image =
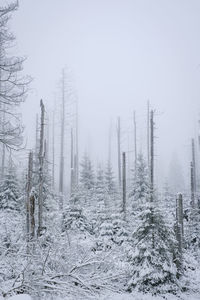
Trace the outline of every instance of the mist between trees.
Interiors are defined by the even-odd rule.
[[[32,149],[27,149],[26,142],[23,138],[23,128],[20,112],[20,105],[28,96],[31,85],[31,77],[23,75],[23,64],[26,58],[10,55],[10,49],[16,41],[9,28],[9,22],[12,15],[19,7],[18,1],[0,7],[0,139],[1,145],[0,178],[0,294],[4,299],[17,294],[28,294],[35,299],[83,299],[109,299],[122,295],[125,299],[131,296],[140,299],[157,296],[166,299],[184,299],[193,295],[200,296],[199,286],[200,238],[200,194],[199,157],[200,136],[191,137],[191,161],[187,161],[190,180],[185,186],[181,179],[181,171],[176,163],[171,168],[171,174],[163,186],[158,186],[155,179],[157,171],[155,161],[155,152],[157,148],[156,130],[159,126],[156,110],[148,100],[145,115],[145,136],[146,142],[144,147],[139,147],[137,112],[133,110],[131,123],[132,129],[131,149],[125,148],[122,140],[123,126],[120,116],[116,116],[115,130],[108,129],[109,146],[107,159],[95,165],[89,152],[85,151],[82,157],[80,147],[78,102],[68,70],[63,68],[59,87],[59,95],[54,110],[50,111],[43,100],[35,99],[40,111],[36,118],[34,138],[36,143]],[[111,146],[111,135],[115,142],[115,150]]]

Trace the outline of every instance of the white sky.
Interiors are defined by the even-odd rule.
[[[35,79],[32,85],[33,89],[27,101],[23,106],[24,122],[27,126],[27,136],[34,136],[33,131],[35,119],[35,114],[39,107],[39,99],[43,98],[49,107],[53,107],[54,98],[53,94],[57,89],[62,67],[67,66],[72,70],[79,102],[81,146],[82,151],[89,146],[97,159],[105,158],[107,154],[108,129],[111,117],[114,123],[117,116],[121,115],[124,134],[123,141],[127,139],[126,130],[132,126],[131,120],[133,110],[137,110],[137,116],[139,129],[138,140],[143,137],[139,145],[145,147],[143,140],[146,121],[146,101],[150,98],[151,105],[159,113],[156,118],[157,138],[156,152],[161,165],[167,166],[172,153],[176,151],[181,160],[186,157],[184,168],[189,166],[190,138],[196,134],[196,123],[200,109],[200,0],[68,0],[19,0],[20,7],[13,17],[11,27],[17,38],[17,51],[21,54],[25,54],[28,58],[25,64],[25,72],[29,74]],[[117,145],[113,140],[113,151]],[[124,150],[128,150],[124,141]]]

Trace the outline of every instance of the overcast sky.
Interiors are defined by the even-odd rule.
[[[123,141],[124,150],[127,150],[126,139],[132,125],[132,112],[136,109],[139,130],[138,137],[139,146],[146,147],[143,141],[146,123],[146,101],[150,100],[152,108],[157,111],[156,123],[157,131],[156,152],[163,165],[167,164],[174,150],[182,161],[184,156],[189,160],[190,146],[190,140],[197,132],[197,122],[200,109],[200,0],[195,0],[58,0],[19,0],[19,10],[14,14],[11,26],[17,38],[17,53],[28,56],[24,70],[33,77],[32,91],[23,107],[24,122],[27,126],[27,134],[31,136],[35,118],[35,114],[39,106],[39,99],[43,98],[49,107],[53,107],[54,99],[53,95],[57,88],[62,69],[65,65],[71,70],[79,101],[81,148],[83,152],[87,145],[99,160],[107,155],[108,128],[112,118],[114,126],[113,136],[115,134],[115,121],[117,116],[121,115],[124,134]],[[185,169],[189,162],[185,160]],[[115,141],[113,141],[113,152],[115,147]]]

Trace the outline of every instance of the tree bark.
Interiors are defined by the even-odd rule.
[[[45,110],[44,105],[42,99],[40,102],[41,112],[41,116],[40,135],[40,140],[39,159],[39,186],[38,205],[38,230],[37,235],[40,236],[41,236],[43,227],[43,179],[44,181],[43,174],[44,156],[44,118]]]

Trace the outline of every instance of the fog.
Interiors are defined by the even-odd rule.
[[[162,177],[168,175],[168,166],[172,156],[176,154],[186,175],[189,170],[189,163],[191,159],[191,138],[197,136],[198,126],[200,90],[200,41],[199,37],[200,19],[200,2],[196,0],[190,1],[181,0],[171,1],[147,0],[143,1],[115,0],[83,0],[56,0],[33,1],[19,0],[20,9],[13,15],[11,26],[16,36],[18,53],[26,55],[27,60],[24,66],[24,72],[31,75],[34,79],[27,101],[23,105],[23,120],[26,127],[25,133],[27,137],[29,148],[34,144],[35,116],[39,109],[39,101],[41,97],[50,111],[53,110],[56,92],[56,108],[60,106],[59,82],[61,75],[61,71],[65,66],[70,72],[74,87],[74,92],[77,96],[79,109],[79,124],[80,152],[89,151],[95,162],[108,158],[108,133],[112,122],[112,152],[116,153],[116,120],[119,115],[122,121],[122,151],[133,151],[133,142],[130,137],[133,132],[133,113],[135,109],[138,129],[138,147],[145,151],[146,120],[147,100],[150,100],[151,108],[156,111],[156,148],[157,174]],[[112,161],[115,163],[115,153]]]

